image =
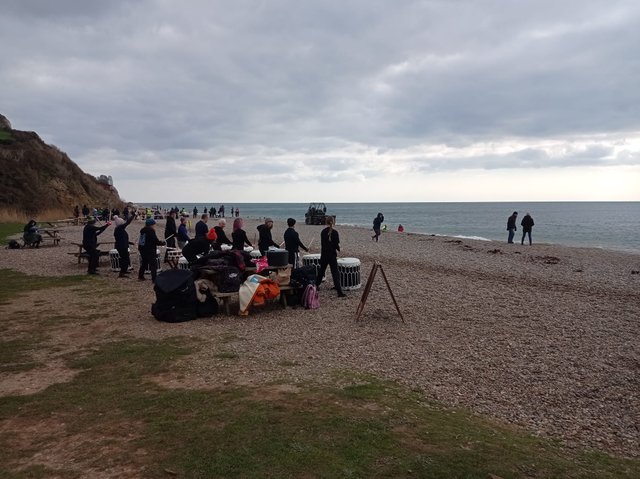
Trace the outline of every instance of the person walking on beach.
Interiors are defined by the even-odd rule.
[[[321,245],[320,268],[316,280],[316,286],[318,289],[324,277],[328,265],[331,271],[333,281],[339,297],[346,297],[341,287],[337,261],[337,253],[340,251],[339,236],[338,232],[333,228],[335,220],[330,215],[326,221],[327,227],[321,231]]]
[[[377,242],[379,237],[381,233],[381,226],[384,221],[384,217],[382,213],[380,212],[379,212],[373,221],[373,230],[375,234],[371,237]]]
[[[533,218],[531,217],[529,212],[527,212],[521,221],[521,225],[523,229],[521,244],[524,244],[525,237],[528,233],[529,245],[533,244],[531,236],[532,228],[535,224]]]
[[[109,222],[100,227],[96,227],[96,218],[90,215],[86,224],[83,230],[83,239],[82,243],[84,248],[88,255],[88,274],[93,275],[98,274],[97,269],[99,261],[100,252],[97,248],[97,236],[101,234],[111,223]]]
[[[285,249],[288,251],[288,263],[294,268],[298,268],[298,263],[297,258],[300,248],[308,252],[308,249],[301,241],[297,232],[294,227],[297,221],[293,218],[288,218],[287,223],[288,227],[284,234]]]
[[[195,219],[197,217],[198,211],[197,207],[195,206],[194,205],[193,212],[193,218]]]
[[[512,245],[515,232],[517,229],[516,222],[518,213],[515,210],[512,215],[508,218],[507,222],[508,238],[508,243]]]
[[[114,230],[115,248],[118,252],[119,256],[120,269],[119,278],[127,277],[128,271],[130,265],[129,238],[126,228],[134,219],[134,215],[130,215],[126,221],[122,218],[115,216],[114,221],[116,226]]]

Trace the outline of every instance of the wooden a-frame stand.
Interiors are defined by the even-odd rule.
[[[374,263],[366,284],[359,304],[357,308],[356,315],[356,321],[358,321],[364,309],[372,284],[378,270],[380,270],[388,289],[396,309],[402,321],[405,322],[396,300],[381,264],[377,261],[374,261]]]

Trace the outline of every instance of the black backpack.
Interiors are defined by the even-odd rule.
[[[15,240],[10,240],[8,244],[8,248],[11,249],[20,249],[20,244]]]
[[[182,322],[196,319],[198,302],[192,273],[188,270],[176,269],[171,269],[158,274],[154,289],[156,296],[156,302],[152,305],[151,312],[156,319],[166,322]]]
[[[292,270],[291,275],[290,282],[291,286],[304,288],[309,284],[315,284],[316,278],[316,267],[313,265],[306,265]]]
[[[199,318],[206,317],[210,317],[218,314],[218,303],[216,299],[208,292],[210,291],[205,291],[204,294],[206,298],[204,302],[198,300],[197,307],[197,315]]]
[[[217,274],[218,290],[222,293],[235,292],[239,291],[242,280],[240,270],[234,266],[217,267]]]

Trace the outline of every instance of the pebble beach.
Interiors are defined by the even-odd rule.
[[[558,439],[569,447],[592,448],[623,456],[640,457],[640,255],[589,248],[576,248],[547,244],[519,245],[485,241],[410,233],[384,232],[377,243],[371,239],[371,230],[337,225],[341,241],[341,256],[360,259],[363,288],[347,291],[347,298],[337,298],[330,276],[320,289],[320,309],[266,307],[245,317],[221,315],[180,324],[159,323],[149,313],[154,294],[151,281],[137,282],[136,274],[121,279],[103,262],[95,285],[122,289],[124,297],[136,297],[106,311],[107,318],[98,330],[75,332],[75,340],[89,344],[97,337],[114,335],[154,339],[175,336],[196,337],[216,345],[225,337],[225,348],[237,356],[237,361],[221,363],[213,348],[204,347],[180,363],[181,373],[157,379],[169,387],[223,387],[227,384],[257,384],[277,380],[295,382],[327,380],[340,371],[363,373],[398,382],[443,405],[467,408],[478,414],[520,427],[537,435]],[[61,227],[61,246],[46,245],[38,249],[0,250],[0,266],[31,274],[55,276],[86,274],[86,263],[79,265],[72,254],[79,249],[70,243],[81,241],[82,226]],[[375,261],[381,264],[405,321],[401,320],[382,276],[376,276],[359,322],[354,318],[366,280]],[[32,392],[34,380],[26,375],[0,378],[0,394]],[[318,254],[320,226],[296,224],[302,241]],[[36,296],[41,300],[56,300],[62,315],[76,308],[72,302],[60,301],[55,290],[45,290]],[[33,294],[0,308],[3,317],[35,300]],[[100,236],[102,250],[112,249],[113,225]],[[245,229],[251,242],[260,219],[245,219]],[[287,225],[277,221],[272,231],[275,240],[280,242]],[[137,220],[126,229],[134,242],[143,223]],[[160,237],[165,223],[159,220],[157,228]],[[138,263],[137,254],[132,253],[135,273]],[[231,232],[231,220],[225,230]]]

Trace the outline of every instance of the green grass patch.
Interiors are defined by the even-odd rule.
[[[0,477],[23,477],[15,461],[32,457],[33,449],[53,447],[64,436],[65,441],[82,440],[82,448],[68,451],[68,462],[88,476],[87,468],[126,466],[142,477],[165,477],[173,470],[180,477],[198,478],[293,477],[354,477],[487,478],[492,474],[504,478],[631,478],[640,475],[639,462],[593,453],[572,453],[549,441],[542,440],[470,414],[426,402],[423,397],[393,383],[366,376],[343,376],[331,387],[308,384],[291,388],[269,385],[254,388],[227,387],[210,390],[166,389],[149,379],[170,369],[174,361],[191,353],[191,341],[175,338],[161,341],[125,340],[101,345],[70,364],[81,371],[69,383],[57,384],[31,396],[0,397],[0,419],[16,425],[56,419],[65,426],[56,432],[45,429],[34,444],[15,438],[21,431],[4,428],[0,436]],[[29,464],[44,477],[56,476],[41,464]]]
[[[0,304],[4,304],[23,293],[41,289],[56,287],[63,287],[78,284],[93,279],[85,275],[79,275],[55,277],[29,275],[10,269],[0,269]]]
[[[24,224],[16,223],[0,223],[0,245],[7,245],[9,241],[8,237],[18,234],[23,232]],[[2,133],[0,130],[0,134]]]
[[[10,132],[5,130],[0,130],[0,141],[14,140],[12,139],[14,139]]]
[[[33,361],[30,353],[35,346],[35,342],[31,341],[17,339],[15,340],[0,340],[0,372],[18,372],[31,370],[41,365],[37,362]]]

